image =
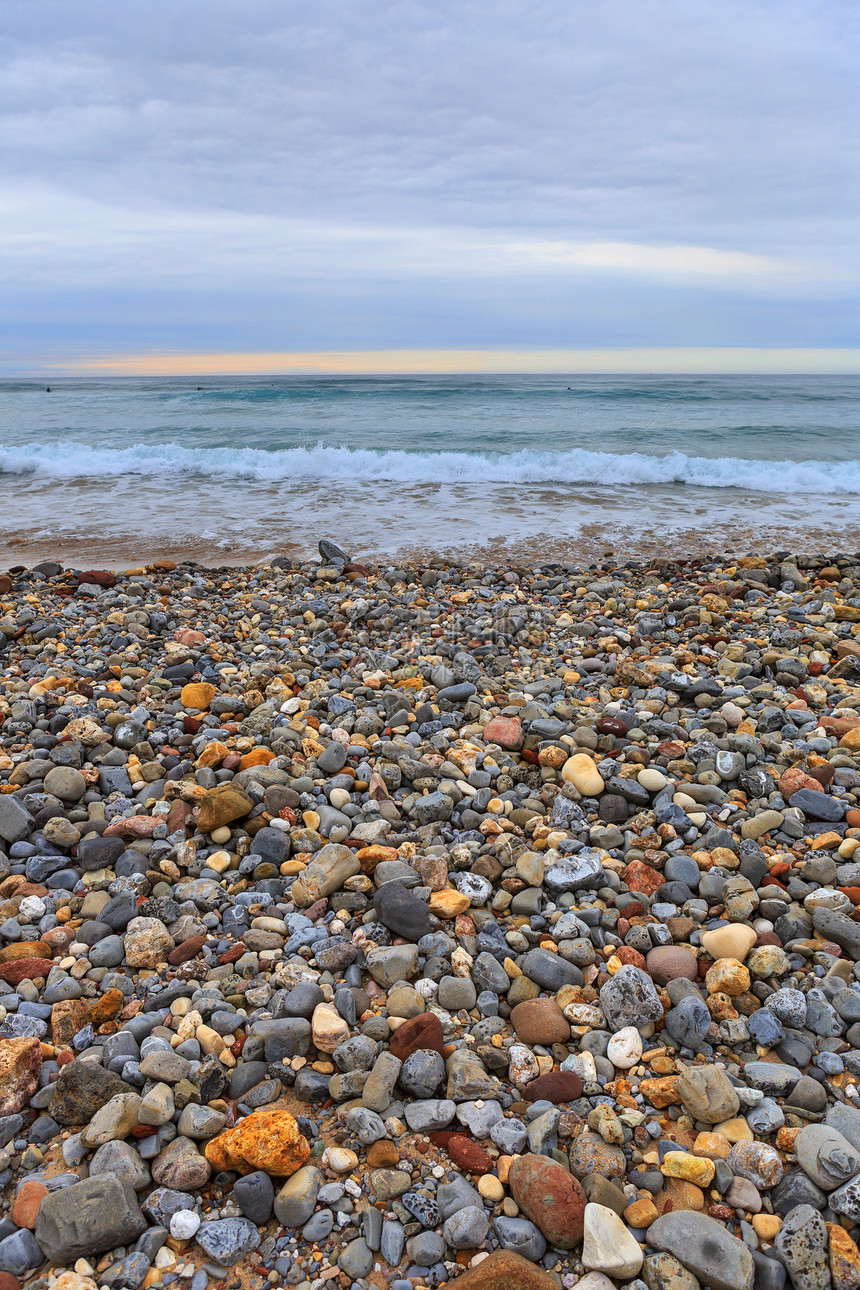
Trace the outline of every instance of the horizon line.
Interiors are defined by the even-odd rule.
[[[144,351],[59,358],[20,366],[3,374],[7,377],[107,376],[300,375],[426,375],[434,374],[641,375],[648,373],[663,375],[841,375],[860,374],[860,349],[845,347],[712,347],[699,346],[617,347],[587,349],[520,347],[474,349],[424,348],[293,351]]]

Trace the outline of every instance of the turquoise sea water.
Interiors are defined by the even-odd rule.
[[[0,380],[0,472],[4,476],[5,501],[0,529],[5,537],[66,553],[151,554],[168,550],[211,559],[245,559],[279,550],[312,550],[319,536],[331,536],[357,553],[491,549],[546,554],[577,545],[657,548],[673,539],[750,550],[755,541],[778,546],[849,542],[860,521],[860,377],[572,377],[556,376],[60,379],[50,387],[32,380]]]

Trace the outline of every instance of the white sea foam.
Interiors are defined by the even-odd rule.
[[[136,444],[122,449],[98,448],[72,441],[24,445],[0,450],[0,474],[63,480],[191,477],[217,480],[258,479],[273,483],[297,480],[359,482],[394,482],[406,485],[472,483],[553,486],[689,485],[706,488],[729,488],[795,495],[860,494],[860,461],[825,462],[688,456],[680,451],[658,456],[635,452],[613,454],[577,449],[565,452],[525,450],[507,453],[434,452],[358,449],[322,444],[274,451],[246,448],[189,448],[176,443]]]

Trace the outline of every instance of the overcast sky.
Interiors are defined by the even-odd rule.
[[[0,76],[0,326],[6,371],[135,354],[424,349],[519,350],[698,346],[859,348],[858,99],[860,13],[854,0],[661,0],[371,0],[29,0],[5,8]]]

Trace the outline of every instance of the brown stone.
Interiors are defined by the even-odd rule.
[[[460,1168],[467,1172],[475,1174],[485,1174],[492,1168],[492,1160],[485,1150],[472,1140],[461,1134],[451,1134],[448,1144],[448,1153],[454,1163]]]
[[[558,1290],[557,1279],[530,1261],[515,1253],[507,1251],[495,1250],[473,1268],[455,1279],[459,1290]]]
[[[124,839],[135,839],[151,837],[157,827],[162,823],[163,817],[142,815],[117,819],[112,821],[103,832],[102,837],[120,837]]]
[[[52,1043],[61,1047],[70,1043],[74,1036],[87,1025],[90,1019],[90,1008],[88,1002],[82,999],[60,1001],[52,1006],[50,1026]]]
[[[107,991],[90,1005],[90,1021],[94,1027],[98,1028],[113,1020],[123,1007],[125,1000],[121,990],[114,988]]]
[[[492,719],[484,729],[482,737],[485,742],[494,743],[507,750],[511,751],[521,749],[524,740],[524,736],[520,720],[515,717],[503,717],[499,716]]]
[[[369,1168],[388,1168],[395,1167],[400,1159],[400,1153],[395,1143],[382,1139],[371,1144],[366,1151],[367,1164]]]
[[[78,584],[84,584],[97,585],[104,588],[113,588],[116,584],[116,578],[113,572],[106,570],[88,570],[77,573]]]
[[[636,892],[642,892],[652,896],[665,881],[664,875],[642,861],[634,860],[627,865],[624,876],[624,880],[629,890]]]
[[[48,1194],[48,1189],[44,1184],[36,1180],[25,1180],[18,1189],[15,1196],[11,1212],[12,1221],[20,1228],[35,1229],[39,1207],[44,1199]]]
[[[554,1071],[539,1076],[525,1085],[521,1091],[522,1098],[529,1103],[542,1100],[548,1101],[556,1105],[573,1101],[582,1095],[582,1082],[580,1076],[572,1071]]]
[[[653,948],[646,954],[646,970],[658,985],[664,985],[672,980],[683,978],[693,981],[697,979],[698,969],[697,957],[689,950],[677,945],[666,945]]]
[[[570,1037],[570,1025],[556,1000],[548,997],[537,997],[517,1004],[511,1011],[510,1020],[518,1039],[528,1044],[550,1045],[554,1043],[567,1043]]]
[[[221,784],[207,791],[199,810],[198,827],[201,833],[208,833],[248,814],[253,808],[253,802],[249,795],[229,782]]]
[[[508,1182],[513,1197],[522,1212],[538,1226],[551,1245],[566,1250],[574,1248],[582,1240],[586,1197],[580,1182],[558,1163],[544,1156],[528,1155],[515,1158],[510,1168]]]
[[[0,1039],[0,1116],[12,1115],[24,1109],[37,1089],[42,1062],[41,1045],[36,1038]]]
[[[645,957],[631,946],[623,945],[617,948],[614,952],[614,957],[618,959],[623,965],[630,965],[638,967],[642,970],[646,970],[646,962]]]
[[[166,825],[168,833],[172,833],[186,826],[187,821],[192,812],[193,808],[191,804],[176,799],[172,804],[169,812],[166,818]]]
[[[180,965],[196,957],[205,945],[207,938],[205,934],[200,934],[188,938],[175,947],[167,956],[168,963],[174,966]]]
[[[779,791],[786,801],[795,793],[803,789],[819,792],[823,791],[821,783],[798,767],[792,767],[783,772],[779,780]]]
[[[424,1013],[405,1021],[393,1033],[390,1040],[390,1052],[401,1061],[419,1049],[431,1049],[442,1055],[444,1047],[444,1038],[441,1023],[434,1013]]]
[[[51,945],[41,941],[22,941],[11,943],[0,948],[0,964],[24,958],[34,958],[51,959]]]
[[[240,1123],[209,1141],[205,1147],[206,1158],[218,1171],[231,1170],[245,1174],[259,1169],[278,1177],[288,1177],[297,1171],[308,1159],[310,1152],[308,1141],[303,1137],[293,1116],[283,1108],[272,1106],[244,1118]]]
[[[850,1235],[838,1224],[827,1223],[829,1249],[829,1261],[833,1286],[840,1290],[860,1290],[860,1250]]]
[[[53,966],[53,961],[49,958],[31,958],[17,959],[0,966],[0,977],[10,985],[16,985],[26,979],[34,980],[38,978],[47,978]]]

